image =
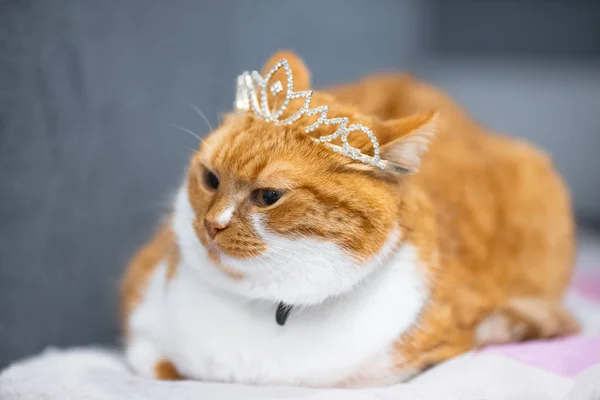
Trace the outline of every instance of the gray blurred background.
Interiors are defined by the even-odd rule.
[[[351,80],[371,72],[405,70],[448,90],[478,119],[494,129],[529,139],[552,153],[572,189],[578,220],[582,226],[600,226],[600,123],[600,2],[571,0],[343,0],[262,1],[36,0],[0,0],[0,366],[49,346],[117,342],[117,284],[127,260],[150,233],[181,179],[187,160],[198,140],[171,125],[177,124],[204,135],[210,129],[187,103],[196,104],[216,126],[219,114],[231,108],[235,76],[244,69],[259,68],[270,54],[281,47],[296,50],[312,69],[316,87]]]

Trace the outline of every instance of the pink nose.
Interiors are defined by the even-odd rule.
[[[224,229],[226,228],[216,222],[210,221],[206,219],[204,221],[204,225],[208,235],[211,239],[214,239],[218,233]]]

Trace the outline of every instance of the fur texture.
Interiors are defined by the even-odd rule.
[[[286,384],[312,386],[358,386],[391,384],[457,354],[488,343],[561,335],[576,331],[577,325],[560,303],[570,275],[574,249],[573,226],[568,192],[547,156],[527,143],[485,131],[440,91],[404,75],[372,76],[357,83],[315,93],[312,106],[328,104],[331,117],[344,115],[373,129],[381,145],[382,157],[407,167],[413,174],[395,175],[353,161],[314,141],[301,129],[312,122],[305,117],[287,127],[276,126],[246,113],[228,115],[221,126],[206,139],[192,159],[170,220],[132,262],[124,279],[123,302],[128,360],[139,373],[166,379],[177,377],[258,384]],[[265,66],[265,70],[285,56],[294,70],[296,91],[311,87],[308,70],[296,55],[286,52],[275,55]],[[278,302],[294,305],[286,326],[278,326],[273,318]],[[351,143],[365,152],[373,151],[367,138],[350,135]],[[272,204],[264,202],[265,190],[275,191],[279,199]],[[332,127],[322,126],[310,135],[330,134]],[[269,96],[273,105],[280,99]]]

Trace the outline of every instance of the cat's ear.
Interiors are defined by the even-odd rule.
[[[262,70],[262,76],[264,77],[279,60],[286,59],[293,73],[294,85],[294,92],[310,89],[310,72],[300,57],[291,51],[283,50],[274,54],[265,64]],[[282,83],[287,82],[284,69],[280,68],[275,74],[271,80],[271,82],[281,81]]]
[[[381,158],[399,165],[406,168],[409,172],[414,173],[418,172],[422,156],[427,152],[429,144],[435,137],[438,127],[439,116],[437,112],[417,114],[402,118],[390,120],[384,123],[386,132],[379,138]]]

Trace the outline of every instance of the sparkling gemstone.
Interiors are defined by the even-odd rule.
[[[282,90],[283,92],[283,86],[281,82],[282,81],[276,81],[275,83],[271,85],[270,89],[272,94],[275,95],[279,94]]]

